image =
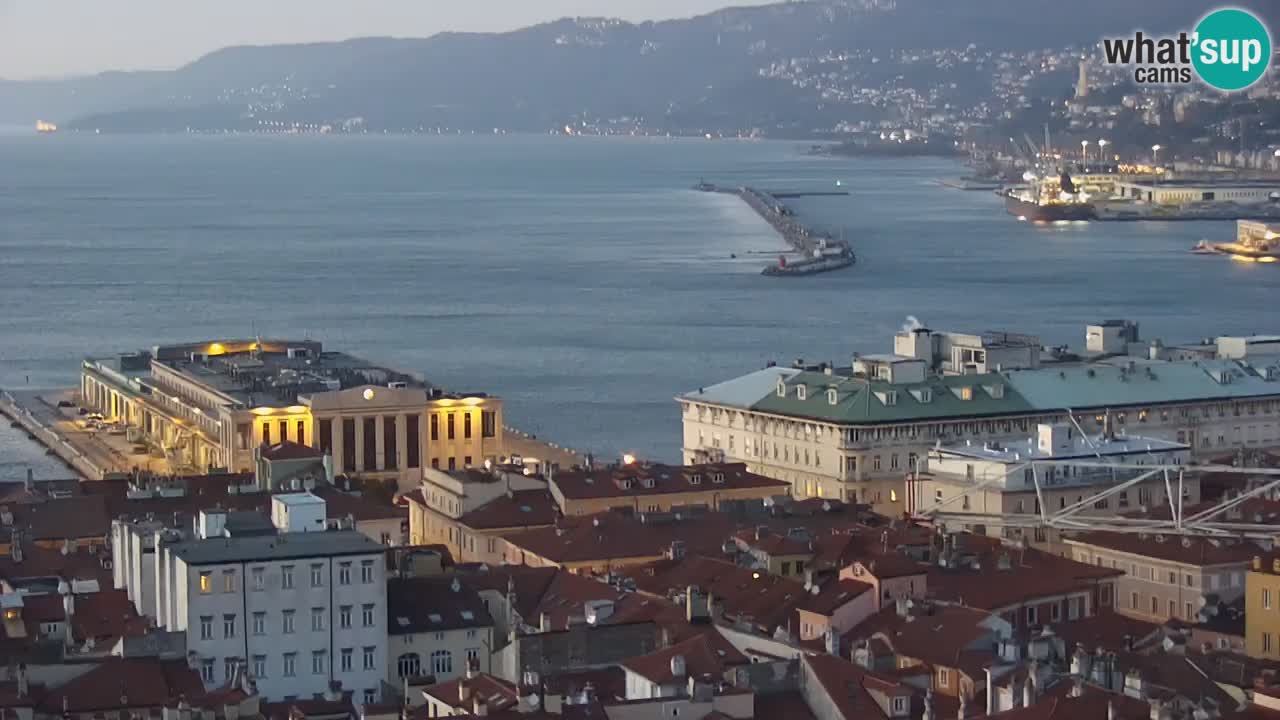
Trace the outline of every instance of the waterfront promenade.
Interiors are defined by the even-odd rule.
[[[812,196],[848,196],[848,191],[824,191],[816,192],[782,191],[772,192],[749,186],[724,187],[703,183],[695,188],[705,192],[714,192],[738,196],[775,230],[793,250],[806,256],[811,256],[818,250],[839,250],[848,246],[844,241],[833,238],[830,234],[813,229],[799,220],[791,209],[778,198],[796,198]]]

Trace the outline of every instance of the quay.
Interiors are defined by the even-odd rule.
[[[118,472],[128,472],[134,463],[129,463],[127,458],[104,441],[99,441],[75,425],[73,421],[63,415],[57,406],[58,400],[71,393],[62,391],[16,391],[0,390],[0,413],[75,471],[81,480],[101,481]],[[52,404],[45,396],[53,399]]]
[[[814,230],[796,219],[794,211],[779,199],[812,196],[835,196],[848,195],[848,191],[768,191],[749,186],[723,187],[701,181],[694,189],[701,191],[735,195],[740,198],[771,226],[794,251],[801,254],[805,260],[794,264],[789,271],[785,262],[781,259],[777,268],[771,266],[762,274],[771,275],[785,274],[790,275],[810,274],[820,270],[836,269],[853,264],[854,257],[850,247],[844,241],[833,238],[830,234]]]

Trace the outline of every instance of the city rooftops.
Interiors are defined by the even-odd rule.
[[[334,530],[322,532],[302,533],[286,533],[274,535],[225,537],[174,542],[168,546],[170,551],[189,565],[211,565],[258,561],[266,561],[358,555],[381,555],[386,548],[358,532],[349,530]]]
[[[1232,360],[1169,361],[1151,365],[1137,363],[1062,365],[1032,369],[1012,369],[982,374],[930,376],[916,382],[894,382],[850,375],[848,371],[769,367],[731,380],[680,395],[676,400],[752,410],[763,413],[850,425],[1024,415],[1047,412],[1084,411],[1131,406],[1157,406],[1171,403],[1280,396],[1280,362],[1272,365],[1249,364]]]

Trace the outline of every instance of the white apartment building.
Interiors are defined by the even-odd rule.
[[[160,530],[154,546],[154,571],[139,569],[128,576],[128,582],[139,582],[154,576],[154,586],[132,596],[154,604],[157,624],[166,631],[185,633],[188,653],[197,666],[207,687],[219,687],[231,678],[238,664],[243,663],[263,697],[272,701],[321,697],[335,680],[366,702],[377,701],[386,671],[386,588],[384,547],[353,530],[324,530],[324,502],[303,493],[301,497],[275,496],[272,515],[282,524],[228,522],[227,512],[203,511],[193,538],[174,530]]]
[[[494,623],[485,602],[474,589],[457,578],[418,577],[414,578],[393,578],[388,585],[388,636],[387,681],[397,687],[414,678],[431,676],[439,683],[465,676],[469,665],[475,672],[490,673]]]
[[[1025,341],[993,343],[985,350],[974,343],[949,341],[957,356],[942,352],[944,345],[925,336],[927,330],[907,329],[896,338],[897,355],[856,356],[851,367],[770,367],[676,397],[682,408],[683,462],[745,462],[749,471],[790,482],[795,497],[823,497],[874,503],[886,511],[902,511],[902,477],[919,469],[925,454],[939,442],[1021,443],[1041,425],[1077,421],[1086,432],[1099,432],[1109,412],[1120,432],[1189,445],[1193,456],[1212,457],[1240,450],[1280,446],[1280,360],[1262,354],[1252,360],[1218,359],[1160,361],[1125,354],[1088,361],[1051,354],[1037,366],[1025,362]],[[1108,323],[1094,328],[1115,330],[1106,348],[1129,347],[1136,332]],[[1015,368],[974,353],[995,351],[998,346]]]

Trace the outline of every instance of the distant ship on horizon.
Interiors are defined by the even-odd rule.
[[[48,122],[39,119],[36,124],[35,128],[38,133],[54,133],[58,131],[58,127],[56,124]]]

